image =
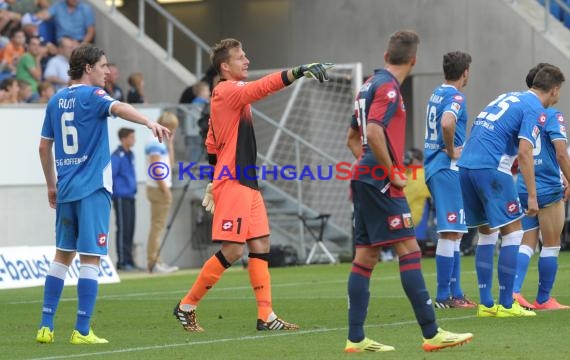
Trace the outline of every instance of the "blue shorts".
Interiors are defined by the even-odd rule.
[[[437,233],[448,232],[468,233],[465,218],[465,213],[459,180],[459,172],[449,169],[445,169],[439,171],[435,174],[427,181],[427,185],[430,191],[435,207],[437,223]]]
[[[56,248],[63,251],[76,251],[81,254],[102,256],[108,254],[108,240],[111,204],[111,195],[103,188],[96,191],[83,199],[66,203],[57,203],[56,210]]]
[[[520,219],[523,215],[522,208],[517,194],[512,176],[494,169],[472,169],[460,168],[460,184],[463,197],[464,207],[466,209],[466,221],[468,227],[477,227],[483,225],[488,224],[491,229],[496,229]]]
[[[561,192],[544,195],[540,195],[537,197],[539,209],[541,209],[558,202],[563,199],[563,190],[559,191]],[[523,231],[528,231],[533,230],[539,228],[539,221],[538,216],[531,217],[525,216],[522,219],[522,225]],[[519,193],[520,200],[523,208],[526,209],[528,205],[527,202],[528,198],[528,194],[524,193]]]
[[[410,209],[405,197],[391,197],[389,192],[383,193],[377,188],[371,185],[358,181],[352,181],[351,184],[354,207],[355,233],[355,247],[372,247],[389,245],[396,242],[415,239],[415,232],[411,215]]]

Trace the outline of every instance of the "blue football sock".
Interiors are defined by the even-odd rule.
[[[438,326],[436,322],[434,308],[433,308],[429,293],[426,288],[421,268],[421,253],[418,251],[399,257],[399,263],[401,283],[414,311],[416,319],[422,330],[423,337],[427,339],[433,338],[437,334]]]
[[[494,300],[492,294],[493,275],[494,255],[495,245],[478,245],[476,249],[475,262],[476,260],[476,270],[478,281],[480,299],[480,303],[488,307],[494,306]]]
[[[40,327],[49,327],[53,332],[54,326],[54,318],[59,302],[64,285],[64,281],[68,270],[68,266],[53,261],[51,265],[45,280],[44,295],[42,310],[42,317]]]
[[[463,298],[465,295],[462,289],[461,284],[461,259],[460,244],[460,240],[455,242],[454,260],[452,273],[450,281],[450,288],[452,297],[457,298]]]
[[[79,331],[83,335],[88,335],[90,327],[90,322],[96,301],[98,290],[98,282],[97,278],[99,273],[99,268],[95,265],[88,264],[80,266],[80,271],[77,288],[78,300],[78,308],[75,329]]]
[[[436,250],[436,262],[437,284],[437,289],[436,300],[441,301],[447,300],[451,296],[450,289],[451,276],[452,274],[454,263],[454,254],[455,241],[446,239],[439,239]]]
[[[348,285],[349,308],[348,313],[348,320],[349,324],[348,339],[353,342],[357,343],[363,340],[365,336],[363,326],[366,318],[368,307],[370,294],[369,289],[370,278],[373,269],[354,262],[349,276]]]
[[[514,281],[517,269],[517,262],[520,244],[524,233],[522,230],[517,230],[503,236],[499,255],[498,264],[499,299],[499,303],[506,308],[511,308],[513,301],[513,293]]]
[[[539,304],[542,304],[550,299],[550,294],[556,277],[558,265],[558,254],[561,247],[543,247],[541,251],[538,263],[539,279],[539,285],[536,300]]]
[[[517,259],[517,269],[515,278],[514,282],[513,293],[520,293],[527,273],[529,264],[532,256],[534,252],[528,245],[522,245],[519,247],[519,251]]]

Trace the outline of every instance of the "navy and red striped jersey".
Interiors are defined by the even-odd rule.
[[[391,73],[384,69],[377,69],[374,73],[361,87],[355,101],[355,111],[353,115],[351,124],[352,128],[360,132],[363,152],[355,165],[369,167],[370,173],[357,175],[353,170],[353,180],[361,181],[377,187],[382,190],[388,186],[389,180],[386,171],[381,168],[373,169],[380,165],[367,143],[367,126],[379,126],[383,127],[389,153],[395,166],[403,166],[405,144],[406,112],[400,90],[400,84]],[[404,197],[402,189],[390,186],[390,196]]]

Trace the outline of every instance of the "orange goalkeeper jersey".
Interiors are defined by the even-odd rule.
[[[222,81],[214,89],[212,93],[210,119],[206,147],[208,154],[215,154],[217,158],[214,175],[214,180],[224,181],[233,179],[238,180],[240,184],[258,190],[258,183],[256,178],[257,172],[255,168],[257,156],[257,150],[251,108],[251,103],[261,99],[287,86],[286,73],[276,72],[251,82],[235,81]]]

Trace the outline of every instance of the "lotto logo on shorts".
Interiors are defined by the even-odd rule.
[[[451,213],[447,213],[447,221],[450,223],[456,223],[457,221],[457,213],[453,212],[449,212]]]
[[[233,229],[233,221],[231,220],[223,220],[222,223],[222,231],[232,231]]]
[[[107,235],[105,234],[99,234],[97,238],[97,245],[100,246],[106,246],[107,244]]]
[[[397,230],[402,229],[403,225],[402,217],[400,215],[396,215],[394,216],[389,216],[388,219],[389,230]]]
[[[510,214],[515,214],[519,212],[519,209],[518,204],[516,201],[512,201],[512,202],[507,203],[507,212]]]

